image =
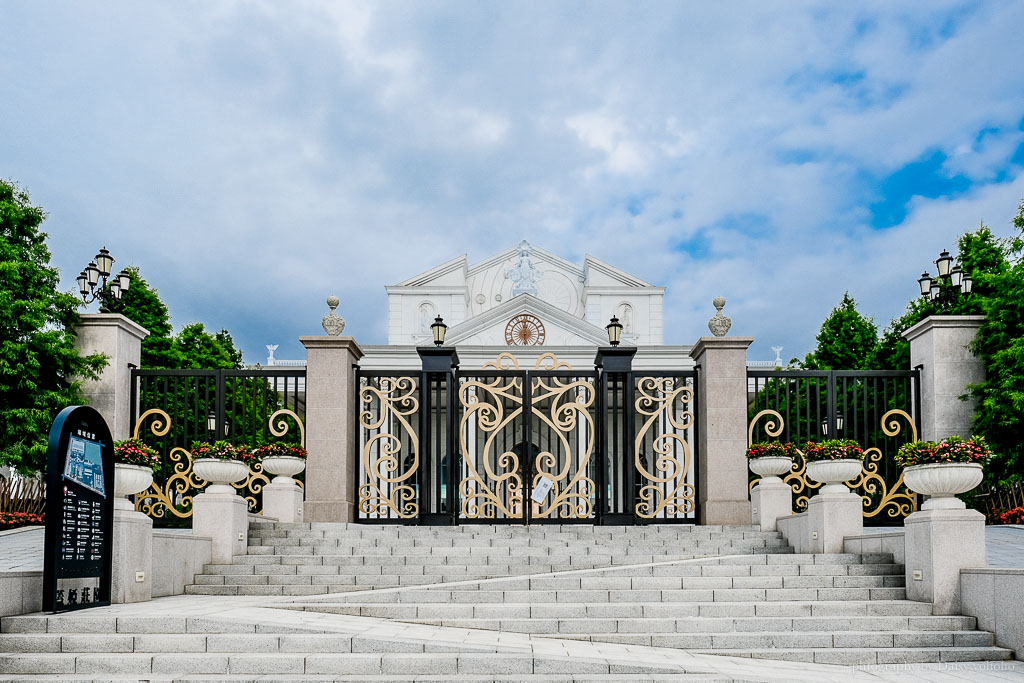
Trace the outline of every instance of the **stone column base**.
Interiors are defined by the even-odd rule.
[[[212,554],[211,563],[216,564],[231,564],[234,555],[245,555],[247,550],[248,514],[246,501],[236,494],[202,493],[194,497],[193,528],[193,535],[209,537],[212,541]]]
[[[855,536],[863,534],[863,507],[861,497],[853,493],[819,494],[810,499],[808,506],[808,519],[807,532],[809,536],[810,549],[812,553],[842,553],[844,537]]]
[[[111,599],[112,603],[132,603],[152,600],[152,565],[153,523],[151,517],[135,511],[115,508],[114,512],[112,546]],[[137,580],[140,573],[142,577],[142,581]]]
[[[750,523],[751,515],[751,506],[749,500],[708,500],[703,502],[700,507],[701,513],[701,524],[708,525],[746,525]]]
[[[304,519],[303,492],[295,482],[291,480],[286,483],[271,483],[264,486],[263,491],[263,516],[276,518],[279,523],[301,523]]]
[[[964,509],[940,509],[915,512],[905,519],[906,577],[907,599],[932,603],[934,615],[961,614],[960,573],[961,568],[981,568],[986,566],[985,517],[979,511]]]
[[[762,531],[777,531],[776,520],[780,517],[784,517],[792,514],[792,488],[776,477],[776,481],[769,481],[763,480],[757,484],[751,492],[751,521],[754,526],[759,526]]]
[[[355,518],[355,504],[349,501],[312,501],[306,500],[304,504],[304,522],[353,522]]]

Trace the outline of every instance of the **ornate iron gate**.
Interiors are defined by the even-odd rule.
[[[617,524],[698,522],[694,372],[611,372],[574,370],[550,354],[543,355],[534,370],[522,370],[513,356],[504,354],[478,371],[402,373],[359,372],[360,444],[358,495],[359,521],[438,524],[469,523],[586,523]]]
[[[893,459],[901,445],[918,439],[916,416],[920,416],[919,371],[872,371],[748,370],[748,442],[778,439],[793,442],[800,448],[804,442],[835,438],[855,439],[865,450],[864,466],[860,476],[846,483],[863,498],[865,523],[876,525],[902,524],[903,518],[917,510],[917,497],[904,486],[902,473]],[[794,490],[794,509],[803,510],[819,485],[807,478],[803,459],[798,457],[791,472],[783,478]],[[751,489],[759,479],[751,478]]]

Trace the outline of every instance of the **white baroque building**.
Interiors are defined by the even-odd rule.
[[[457,347],[462,367],[476,370],[502,353],[513,353],[523,369],[532,369],[541,355],[549,353],[579,369],[592,367],[597,347],[609,344],[605,327],[614,314],[624,325],[622,344],[638,347],[634,368],[685,369],[692,367],[688,346],[665,346],[663,340],[663,301],[666,290],[588,255],[581,266],[525,241],[472,265],[465,254],[388,288],[388,345],[362,347],[366,354],[359,364],[364,369],[417,369],[421,366],[415,348],[432,344],[431,324],[439,314],[448,326],[445,345]]]

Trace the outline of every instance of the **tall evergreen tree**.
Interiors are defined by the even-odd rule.
[[[58,291],[59,272],[49,264],[51,255],[46,244],[46,234],[39,229],[46,215],[40,207],[32,206],[28,195],[11,183],[0,181],[0,465],[11,466],[25,474],[45,468],[48,432],[53,419],[63,407],[82,402],[78,379],[94,376],[107,362],[102,355],[82,356],[74,346],[74,329],[79,319],[77,311],[80,302],[76,296]]]
[[[149,335],[142,341],[141,356],[141,367],[148,369],[175,369],[183,367],[184,363],[180,350],[173,337],[169,311],[159,296],[159,292],[142,277],[140,270],[137,266],[128,266],[127,270],[131,277],[131,283],[129,288],[120,299],[116,299],[105,290],[102,297],[102,308],[104,312],[120,313],[149,330]]]
[[[807,355],[802,365],[808,369],[829,370],[866,369],[871,366],[878,337],[877,328],[872,319],[863,317],[857,309],[856,301],[846,292],[839,304],[824,321],[816,337],[817,345],[814,351]]]

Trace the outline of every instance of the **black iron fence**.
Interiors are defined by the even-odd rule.
[[[216,369],[204,370],[131,370],[131,417],[134,433],[159,451],[163,460],[151,489],[136,498],[136,508],[163,522],[192,516],[192,496],[207,485],[192,472],[190,447],[194,442],[226,439],[235,444],[255,445],[278,442],[300,445],[304,431],[305,415],[305,368],[268,368],[239,370]],[[236,485],[247,499],[252,512],[260,511],[262,486],[269,481],[257,464],[246,481]]]
[[[854,439],[866,450],[865,464],[861,476],[849,483],[864,499],[864,515],[873,524],[896,524],[917,507],[916,497],[903,486],[901,472],[893,459],[901,445],[918,439],[918,421],[920,413],[919,374],[917,370],[901,371],[864,371],[748,370],[748,397],[749,441],[754,442],[777,439],[795,443],[799,448],[806,442],[837,438]],[[795,507],[799,510],[806,506],[808,498],[819,485],[806,480],[803,461],[798,461],[785,480],[793,486]]]

